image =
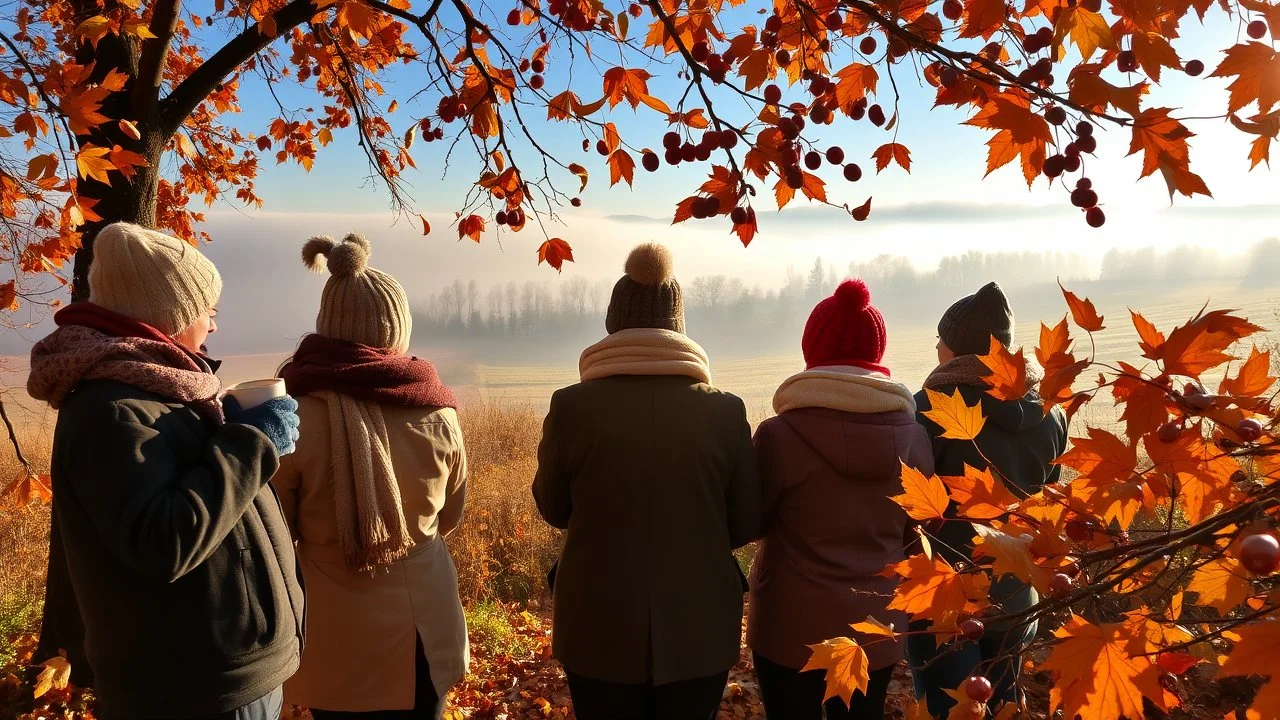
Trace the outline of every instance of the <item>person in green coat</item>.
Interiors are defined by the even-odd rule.
[[[581,382],[554,393],[538,453],[538,468],[532,491],[541,515],[553,526],[565,530],[563,551],[553,574],[553,651],[565,669],[576,715],[581,720],[709,720],[716,715],[729,671],[739,658],[745,578],[732,551],[757,538],[761,531],[761,486],[743,401],[712,386],[707,354],[686,336],[680,286],[672,274],[669,253],[658,245],[641,245],[627,259],[626,272],[614,288],[606,320],[607,338],[584,351],[580,362]]]
[[[1045,413],[1039,396],[1033,388],[1021,399],[1001,401],[988,394],[985,377],[991,373],[978,357],[988,353],[992,337],[1008,348],[1013,342],[1014,315],[1000,286],[995,281],[951,305],[938,324],[938,365],[916,395],[917,419],[930,435],[936,474],[944,476],[964,476],[966,465],[979,469],[989,468],[1019,497],[1037,493],[1044,485],[1058,482],[1061,468],[1052,462],[1065,451],[1067,436],[1066,417],[1058,406]],[[994,686],[993,707],[1022,699],[1018,686],[1022,650],[1035,637],[1036,623],[1010,627],[988,626],[980,642],[954,640],[941,644],[933,634],[909,635],[906,648],[914,676],[916,695],[926,700],[931,716],[944,717],[956,701],[945,690],[954,690],[974,674],[984,675]],[[986,423],[975,442],[942,438],[942,428],[925,415],[932,407],[927,390],[949,395],[958,391],[968,407],[980,403]],[[950,563],[972,563],[974,529],[968,522],[943,522],[927,529],[934,539],[933,549]],[[991,602],[1005,612],[1017,612],[1039,601],[1035,589],[1010,575],[992,579]],[[1040,371],[1027,363],[1028,387],[1035,388]]]

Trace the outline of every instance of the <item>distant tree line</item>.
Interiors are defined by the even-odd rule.
[[[1023,303],[1018,309],[1034,316],[1044,294],[1046,311],[1059,307],[1060,295],[1032,291],[1057,282],[1116,282],[1139,284],[1185,278],[1213,279],[1230,277],[1280,282],[1280,241],[1270,240],[1252,247],[1245,263],[1201,248],[1180,247],[1167,252],[1110,250],[1099,268],[1082,254],[1036,251],[988,253],[975,251],[944,257],[934,270],[918,270],[906,258],[887,254],[842,268],[817,257],[805,273],[789,266],[774,287],[746,284],[742,279],[721,274],[696,276],[682,281],[690,334],[710,350],[722,353],[784,352],[794,347],[811,307],[847,277],[863,278],[871,288],[873,299],[891,324],[918,325],[931,321],[950,301],[995,279]],[[429,345],[450,344],[474,345],[487,356],[505,360],[536,349],[558,350],[568,355],[603,334],[603,320],[614,279],[591,281],[578,275],[552,281],[509,283],[482,287],[475,281],[456,280],[415,309],[415,341]],[[530,342],[509,342],[522,337]]]

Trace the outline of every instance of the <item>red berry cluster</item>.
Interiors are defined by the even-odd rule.
[[[722,149],[730,150],[737,146],[739,138],[734,130],[713,130],[705,132],[697,144],[682,139],[677,131],[669,131],[663,136],[664,158],[669,165],[677,165],[683,162],[707,162],[715,149]],[[642,163],[646,170],[652,172],[657,170],[659,165],[657,155],[647,149],[642,156]]]
[[[721,204],[719,198],[712,196],[696,197],[692,207],[692,214],[695,219],[703,219],[713,217],[721,213]]]
[[[432,128],[429,119],[424,119],[419,122],[419,127],[423,141],[430,142],[443,139],[444,132],[442,127],[438,127]]]
[[[525,222],[525,215],[523,210],[517,207],[496,213],[495,218],[495,222],[499,225],[509,225],[515,228],[523,226]]]
[[[756,221],[756,215],[753,208],[740,206],[734,208],[730,214],[731,221],[735,225],[751,224],[754,225]]]
[[[1055,179],[1066,173],[1074,173],[1082,168],[1081,154],[1096,152],[1097,142],[1093,134],[1093,125],[1085,121],[1080,121],[1075,128],[1075,140],[1067,144],[1061,154],[1056,154],[1046,158],[1042,167],[1043,174],[1051,179]],[[1077,182],[1071,197],[1072,204],[1085,211],[1087,223],[1092,227],[1101,227],[1105,222],[1105,215],[1101,209],[1097,207],[1098,199],[1097,193],[1092,189],[1092,181],[1086,177],[1082,177]],[[1045,120],[1054,125],[1063,125],[1067,119],[1066,111],[1058,105],[1047,109],[1044,114]]]
[[[451,123],[457,119],[465,117],[468,111],[466,104],[461,98],[454,95],[450,95],[441,97],[437,107],[437,112],[442,122],[447,123]]]

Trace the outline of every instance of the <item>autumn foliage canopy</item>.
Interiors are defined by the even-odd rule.
[[[1111,363],[1079,351],[1066,318],[1052,327],[1043,324],[1035,357],[1046,372],[1037,387],[1028,388],[1023,351],[1012,353],[993,340],[986,363],[990,396],[1009,400],[1037,390],[1046,412],[1058,405],[1075,418],[1088,403],[1112,401],[1121,412],[1115,432],[1096,427],[1076,428],[1070,449],[1057,460],[1070,479],[1029,496],[1017,492],[993,467],[967,468],[961,477],[929,477],[904,466],[902,495],[894,498],[925,529],[938,522],[971,524],[975,546],[971,564],[954,565],[933,552],[929,531],[922,530],[920,552],[884,571],[902,581],[888,606],[930,623],[939,641],[968,642],[981,638],[986,625],[1015,626],[1040,620],[1040,639],[1030,649],[1053,678],[1049,709],[1091,720],[1150,717],[1143,708],[1169,712],[1185,701],[1177,678],[1195,673],[1218,676],[1271,676],[1238,720],[1280,717],[1280,678],[1275,677],[1274,649],[1280,640],[1280,596],[1275,595],[1275,573],[1280,565],[1275,523],[1280,512],[1280,429],[1270,354],[1255,348],[1238,360],[1227,352],[1262,329],[1228,311],[1204,311],[1166,335],[1134,311],[1130,316],[1140,339],[1141,364]],[[827,669],[828,694],[846,697],[868,683],[865,646],[915,632],[886,626],[872,618],[851,618],[852,635],[813,646],[812,668]],[[953,441],[968,442],[980,437],[985,423],[981,403],[969,406],[963,398],[929,391],[933,407],[927,414]],[[1010,612],[990,602],[991,577],[1007,574],[1035,586],[1043,600],[1024,611]],[[1106,327],[1091,302],[1064,290],[1073,324],[1092,339]],[[951,692],[959,701],[949,720],[988,717],[984,698],[972,698],[968,681]],[[1215,389],[1200,382],[1208,373],[1222,376]],[[998,717],[1015,717],[1017,707],[998,708]]]
[[[0,287],[0,307],[12,310],[21,299],[50,302],[64,280],[82,297],[93,235],[105,222],[138,220],[196,242],[203,203],[263,204],[254,183],[264,163],[295,163],[310,171],[326,145],[355,141],[401,213],[415,212],[402,184],[414,168],[472,175],[455,198],[457,235],[479,241],[486,229],[517,233],[538,226],[537,259],[559,269],[573,251],[546,223],[599,173],[630,186],[666,165],[701,164],[707,179],[671,210],[673,221],[721,221],[746,245],[757,233],[755,204],[784,207],[797,197],[842,207],[859,221],[871,215],[871,199],[848,185],[832,187],[814,171],[832,164],[849,184],[872,172],[909,171],[918,160],[897,136],[898,119],[929,108],[900,106],[898,89],[907,82],[935,89],[936,104],[965,110],[968,124],[990,132],[987,173],[1013,163],[1028,182],[1058,185],[1093,226],[1106,221],[1095,189],[1077,175],[1097,148],[1095,129],[1128,133],[1144,177],[1159,173],[1173,196],[1211,193],[1192,167],[1187,116],[1229,118],[1254,166],[1267,161],[1270,141],[1280,133],[1280,6],[1264,0],[1108,0],[881,0],[617,0],[508,0],[507,5],[451,0],[216,0],[200,14],[174,0],[15,0],[0,28],[0,252],[18,271]],[[1167,108],[1145,103],[1150,86],[1171,72],[1207,73],[1229,88],[1227,107]],[[1221,39],[1225,57],[1212,68],[1177,51],[1183,26],[1212,13],[1236,17],[1245,33]],[[870,157],[854,157],[831,139],[837,131],[879,138]],[[246,94],[275,108],[274,118],[252,127],[240,115]],[[562,123],[579,136],[586,158],[565,158]],[[392,73],[414,84],[395,99],[384,84]],[[641,115],[624,126],[655,128],[623,136],[616,118]]]

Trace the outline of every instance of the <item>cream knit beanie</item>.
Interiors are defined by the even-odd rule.
[[[89,274],[90,302],[153,327],[167,335],[174,335],[186,329],[217,304],[222,288],[222,280],[215,266],[191,244],[157,231],[130,223],[119,222],[107,226],[98,233],[94,241],[94,255]]]
[[[340,242],[326,236],[314,237],[305,243],[302,252],[303,261],[312,271],[320,272],[326,264],[331,275],[323,290],[316,328],[318,333],[327,337],[376,348],[404,352],[408,350],[412,329],[412,318],[405,290],[392,276],[368,266],[371,243],[361,234],[351,233]]]

